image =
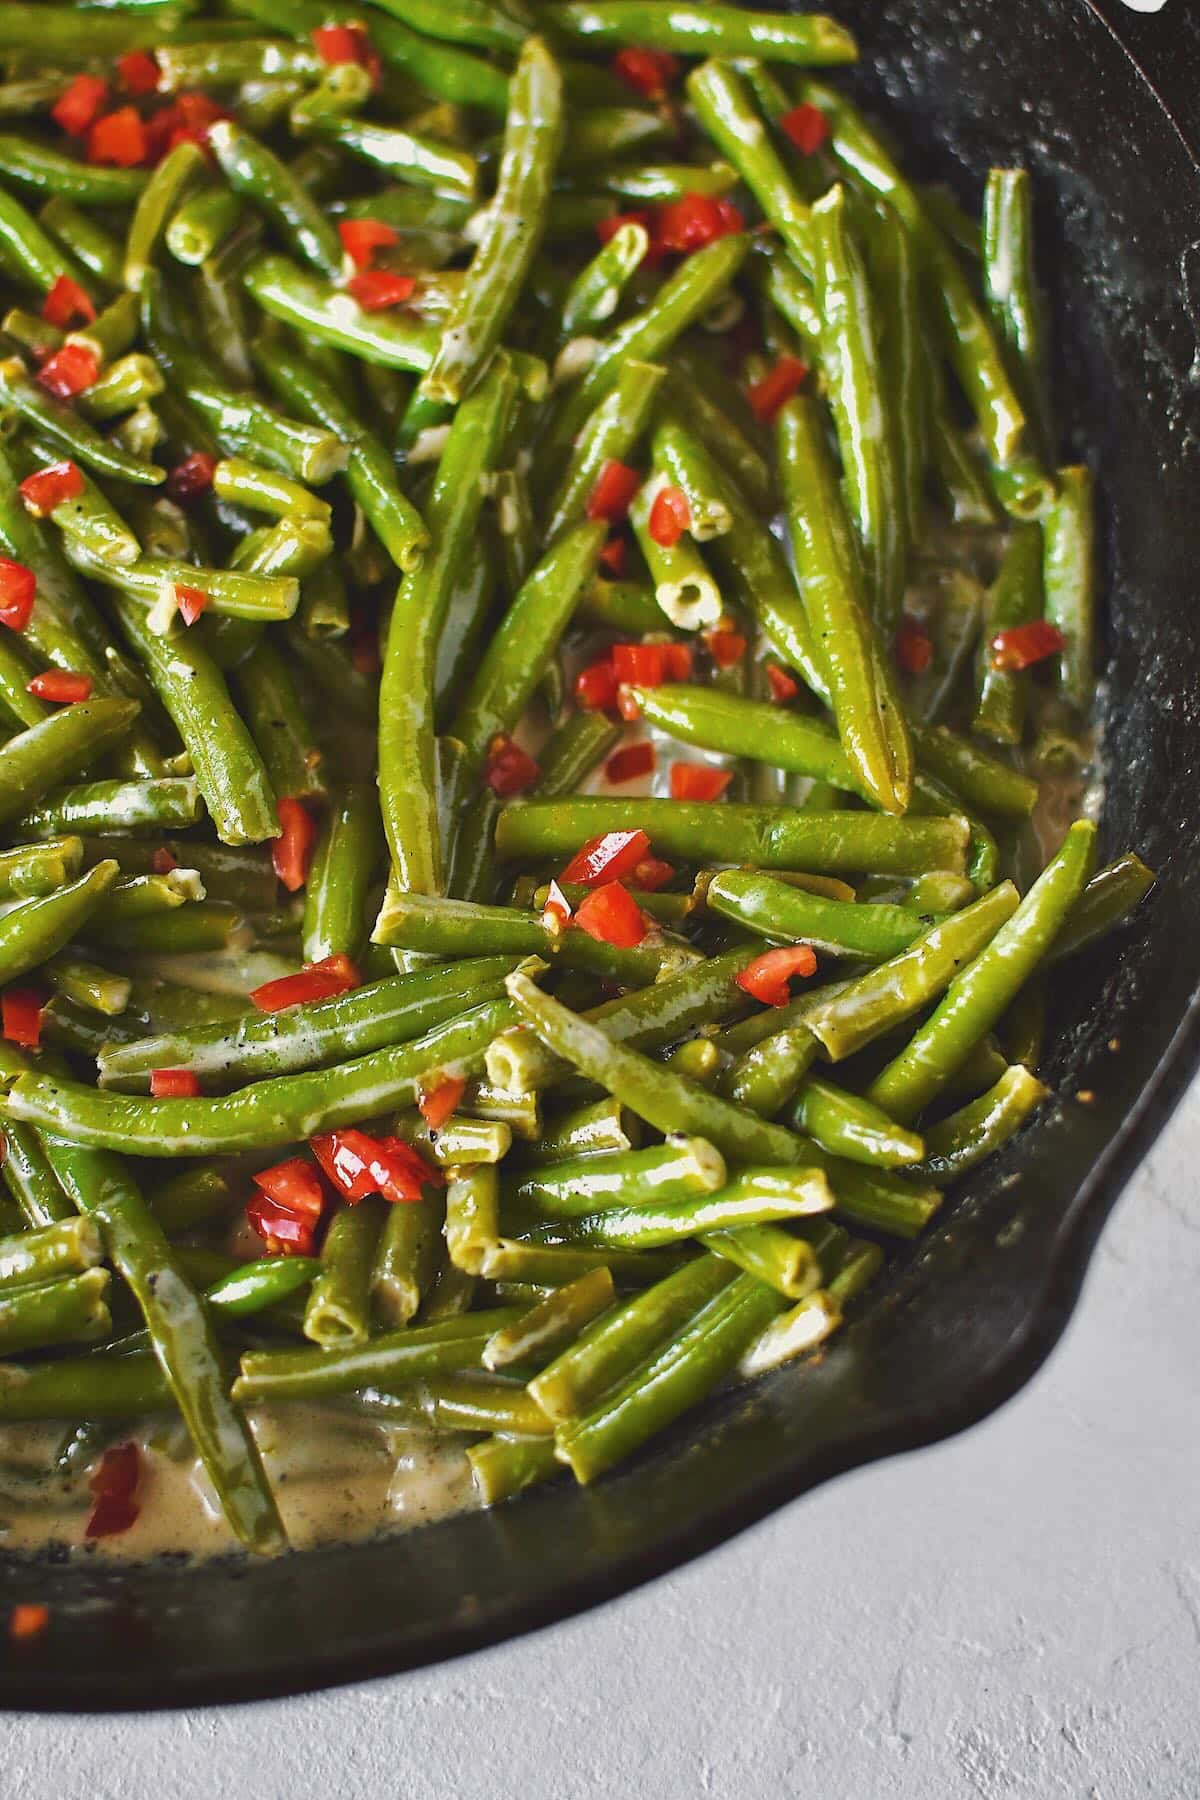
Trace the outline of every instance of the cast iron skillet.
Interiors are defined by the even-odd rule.
[[[831,0],[863,42],[862,88],[936,170],[977,203],[980,171],[991,162],[1028,161],[1036,171],[1062,363],[1058,386],[1073,397],[1072,433],[1098,466],[1110,595],[1107,852],[1133,846],[1161,871],[1158,888],[1119,942],[1073,964],[1058,987],[1052,1079],[1063,1096],[1091,1090],[1091,1106],[1068,1097],[992,1164],[814,1372],[786,1368],[748,1389],[728,1393],[593,1491],[558,1483],[489,1514],[463,1516],[384,1543],[307,1554],[262,1566],[0,1564],[0,1609],[21,1599],[49,1601],[53,1625],[41,1643],[0,1652],[0,1700],[9,1707],[91,1709],[242,1700],[402,1670],[479,1647],[586,1608],[683,1562],[844,1469],[949,1435],[983,1416],[1027,1381],[1061,1333],[1104,1216],[1192,1076],[1200,1049],[1200,634],[1196,624],[1200,537],[1200,390],[1195,305],[1200,296],[1200,169],[1189,143],[1200,143],[1200,31],[1176,0],[1154,17],[1107,0]]]

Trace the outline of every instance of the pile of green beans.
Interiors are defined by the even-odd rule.
[[[0,5],[0,1181],[0,1424],[62,1419],[80,1482],[114,1433],[177,1411],[240,1545],[275,1552],[287,1535],[251,1426],[254,1407],[320,1400],[460,1446],[486,1505],[567,1470],[593,1481],[729,1378],[755,1376],[823,1345],[970,1168],[1004,1147],[1051,1094],[1037,1070],[1058,967],[1126,921],[1155,879],[1130,850],[1096,870],[1100,834],[1081,800],[1096,767],[1097,586],[1092,474],[1058,458],[1028,172],[991,170],[979,224],[904,174],[885,133],[826,77],[858,53],[835,19],[748,6],[486,0],[189,0],[188,5]],[[281,1168],[319,1197],[319,1218],[262,1210]]]

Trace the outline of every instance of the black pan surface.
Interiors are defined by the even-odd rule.
[[[1200,142],[1200,25],[1181,0],[1150,17],[1110,0],[838,0],[832,9],[859,32],[865,59],[857,84],[935,172],[977,205],[981,171],[991,162],[1024,161],[1035,169],[1072,440],[1098,467],[1109,587],[1106,853],[1132,846],[1161,871],[1157,889],[1121,938],[1073,964],[1057,991],[1052,1079],[1064,1099],[986,1169],[814,1372],[790,1368],[722,1397],[593,1491],[557,1483],[487,1515],[464,1516],[382,1543],[310,1553],[263,1566],[154,1563],[126,1568],[0,1561],[0,1609],[21,1599],[49,1601],[53,1624],[42,1641],[0,1652],[0,1702],[10,1707],[96,1709],[242,1700],[398,1671],[498,1641],[607,1599],[694,1556],[842,1470],[962,1430],[1019,1389],[1059,1337],[1105,1214],[1194,1073],[1200,1048],[1200,637],[1196,624],[1200,537],[1200,172],[1189,142]]]

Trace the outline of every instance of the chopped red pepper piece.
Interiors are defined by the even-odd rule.
[[[120,1534],[131,1527],[140,1513],[135,1497],[140,1474],[140,1459],[136,1443],[127,1442],[106,1449],[88,1484],[95,1499],[85,1527],[85,1536],[90,1539]]]
[[[416,288],[414,277],[382,270],[365,270],[347,280],[346,290],[366,312],[383,311],[401,304],[410,299]]]
[[[499,735],[492,740],[488,753],[485,774],[486,783],[498,796],[505,797],[525,791],[539,780],[541,772],[538,763],[509,736]]]
[[[93,689],[92,676],[82,673],[54,668],[42,671],[27,683],[27,691],[39,698],[54,704],[72,704],[89,700]]]
[[[13,1605],[9,1620],[9,1637],[12,1642],[30,1641],[43,1635],[48,1627],[50,1614],[48,1605],[38,1602],[24,1602]]]
[[[180,866],[172,852],[164,846],[155,850],[151,860],[151,868],[153,873],[161,875],[169,874]]]
[[[198,1077],[193,1070],[183,1068],[152,1070],[150,1077],[150,1095],[156,1098],[189,1098],[198,1097],[201,1091]]]
[[[325,1199],[319,1177],[310,1163],[296,1156],[260,1172],[252,1178],[261,1192],[246,1204],[245,1213],[251,1228],[262,1238],[270,1254],[311,1254]]]
[[[38,371],[37,378],[41,385],[60,400],[70,401],[93,385],[100,373],[100,364],[94,352],[84,344],[68,342],[48,358]]]
[[[893,656],[898,667],[908,674],[915,676],[923,675],[932,665],[934,650],[933,641],[927,629],[921,622],[909,615],[904,615],[899,623],[893,642]]]
[[[83,492],[84,483],[81,471],[73,461],[67,460],[35,471],[19,483],[19,490],[27,510],[36,518],[46,517],[59,505],[76,498]]]
[[[177,607],[186,627],[193,625],[208,605],[210,596],[207,592],[191,586],[179,583],[173,583]]]
[[[277,807],[281,831],[272,844],[272,859],[276,875],[289,892],[296,892],[306,884],[317,827],[303,803],[293,797],[284,796],[279,799]]]
[[[142,50],[134,50],[119,56],[116,64],[121,87],[126,92],[135,96],[142,96],[158,91],[161,72],[154,55]]]
[[[356,1204],[371,1194],[380,1193],[391,1203],[405,1203],[419,1200],[423,1185],[445,1185],[441,1172],[427,1164],[416,1151],[396,1137],[374,1138],[357,1128],[345,1128],[331,1133],[318,1135],[310,1141],[310,1148],[327,1177],[348,1204]]]
[[[541,915],[543,927],[554,935],[560,934],[571,921],[572,909],[557,881],[552,880]]]
[[[314,1002],[347,992],[361,985],[361,976],[352,961],[343,954],[337,954],[306,967],[294,975],[281,977],[261,985],[250,993],[249,998],[259,1011],[274,1012],[298,1004]]]
[[[773,662],[768,662],[765,667],[772,699],[782,705],[794,698],[799,691],[799,684],[791,674]]]
[[[95,119],[88,133],[87,160],[94,164],[109,164],[122,167],[134,167],[147,161],[148,143],[146,128],[140,116],[132,106],[126,106]]]
[[[559,875],[560,882],[595,887],[605,882],[617,881],[632,873],[638,864],[650,851],[650,839],[642,829],[606,832],[586,842]]]
[[[338,222],[338,230],[343,249],[358,270],[366,270],[370,268],[374,253],[377,249],[393,247],[400,241],[398,232],[381,220],[367,217],[362,219],[345,219]]]
[[[667,681],[684,682],[690,680],[692,671],[693,653],[691,646],[683,643],[667,643],[662,646],[664,675]]]
[[[83,137],[94,123],[107,99],[108,85],[102,78],[89,74],[78,74],[51,108],[51,115],[57,124],[72,136]]]
[[[379,82],[380,60],[363,25],[354,23],[347,25],[331,24],[314,29],[311,34],[313,43],[322,59],[331,66],[356,62],[368,70],[374,82]]]
[[[744,635],[725,627],[717,627],[707,633],[704,640],[709,652],[717,666],[722,669],[727,669],[733,666],[744,657],[747,647],[747,640]]]
[[[656,754],[652,743],[644,741],[620,748],[608,758],[604,766],[605,777],[611,784],[620,784],[652,773],[656,765]]]
[[[805,156],[813,155],[827,142],[832,132],[827,116],[817,107],[809,103],[802,103],[781,118],[779,122],[782,129],[796,148]]]
[[[96,319],[96,308],[83,288],[69,276],[60,274],[49,289],[41,310],[42,318],[56,327],[65,329],[79,319],[88,324]]]
[[[642,942],[650,928],[649,923],[631,896],[619,881],[611,881],[585,896],[575,914],[575,924],[594,939],[619,947],[634,947]]]
[[[186,91],[178,94],[170,104],[160,107],[145,121],[146,141],[146,161],[155,163],[183,141],[193,142],[207,151],[209,129],[219,120],[230,117],[228,110],[206,93],[199,91]]]
[[[624,574],[628,550],[627,540],[620,536],[611,536],[600,552],[599,561],[611,576],[618,577]]]
[[[316,1247],[316,1227],[313,1222],[299,1216],[262,1193],[247,1201],[245,1214],[248,1224],[263,1241],[269,1255],[311,1255]]]
[[[705,765],[677,761],[671,765],[670,786],[672,798],[681,801],[714,801],[720,798],[732,779],[732,771]]]
[[[651,506],[648,523],[649,534],[654,542],[665,548],[673,547],[690,525],[690,510],[686,495],[678,486],[667,485],[660,488]]]
[[[612,61],[613,73],[627,86],[648,100],[660,100],[665,97],[668,87],[678,79],[680,64],[677,58],[669,53],[641,47],[627,47],[617,52]]]
[[[418,1100],[418,1109],[431,1129],[439,1129],[453,1113],[461,1099],[466,1087],[465,1077],[444,1076],[432,1088],[422,1091]]]
[[[379,1140],[375,1169],[380,1181],[379,1192],[391,1204],[411,1203],[420,1200],[424,1187],[441,1187],[446,1185],[446,1177],[440,1169],[429,1163],[414,1149],[397,1136],[386,1136]]]
[[[690,192],[657,208],[653,221],[653,242],[658,249],[686,255],[727,235],[735,234],[744,229],[744,220],[738,208],[726,200]]]
[[[1045,620],[1035,620],[1025,624],[999,630],[991,638],[989,644],[989,659],[992,667],[998,671],[1012,673],[1021,672],[1061,652],[1065,642],[1062,631]]]
[[[585,710],[610,711],[617,707],[619,681],[611,656],[606,656],[589,665],[579,672],[575,679],[573,690],[577,704]]]
[[[40,1042],[41,1018],[45,997],[40,990],[29,987],[7,987],[0,996],[0,1029],[5,1040],[26,1048],[37,1049]]]
[[[619,643],[612,646],[611,659],[618,682],[647,687],[661,686],[666,678],[665,646],[661,644]]]
[[[817,957],[809,945],[802,944],[770,950],[756,958],[735,976],[737,986],[765,1005],[784,1006],[790,998],[788,982],[791,977],[811,977],[817,970]]]
[[[590,520],[605,520],[614,524],[625,518],[630,503],[641,485],[641,477],[637,471],[617,460],[609,459],[603,465],[587,503],[586,512]]]
[[[632,879],[634,888],[647,892],[658,891],[673,879],[676,873],[675,867],[664,860],[651,856],[640,859],[633,871]]]
[[[217,458],[206,452],[198,451],[190,454],[169,471],[166,484],[169,495],[179,504],[186,505],[212,489]]]
[[[24,631],[33,613],[37,584],[35,572],[20,563],[5,557],[0,557],[0,623],[15,631]]]
[[[749,404],[761,423],[770,423],[785,403],[800,389],[808,375],[808,368],[798,357],[783,353],[763,378],[751,386],[748,393]]]
[[[318,1175],[309,1162],[298,1156],[266,1168],[252,1177],[254,1184],[273,1201],[297,1214],[314,1222],[320,1218],[324,1204],[324,1195]]]

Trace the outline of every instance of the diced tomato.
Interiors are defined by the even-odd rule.
[[[677,761],[671,765],[670,784],[672,798],[681,801],[714,801],[720,798],[732,779],[732,771],[705,765]]]
[[[612,61],[613,73],[627,86],[648,100],[659,100],[665,97],[668,87],[678,79],[680,64],[677,58],[669,53],[641,47],[627,47],[617,52]]]
[[[317,827],[306,807],[297,799],[285,796],[278,799],[277,806],[281,834],[272,841],[272,859],[276,875],[289,892],[296,892],[306,884]]]
[[[399,233],[381,220],[371,218],[357,219],[344,219],[338,222],[338,230],[343,249],[358,270],[366,270],[370,267],[376,249],[394,247],[399,241]]]
[[[302,1157],[293,1157],[259,1172],[252,1179],[261,1192],[246,1205],[246,1217],[253,1230],[262,1238],[271,1254],[311,1254],[315,1244],[315,1235],[324,1209],[325,1197],[317,1171]]]
[[[647,687],[661,686],[666,677],[665,645],[659,644],[619,643],[612,646],[611,657],[618,682]]]
[[[311,34],[313,43],[322,59],[331,66],[357,62],[372,74],[373,80],[378,81],[379,60],[365,28],[360,23],[345,25],[330,24],[314,29]]]
[[[446,1177],[440,1169],[429,1163],[413,1148],[398,1137],[386,1136],[379,1140],[375,1169],[379,1179],[379,1193],[391,1204],[413,1203],[421,1199],[423,1189],[430,1186],[441,1187],[446,1186]]]
[[[631,896],[619,881],[611,881],[585,896],[575,913],[575,924],[593,938],[617,947],[634,947],[642,942],[650,928],[649,923]]]
[[[810,103],[803,103],[794,108],[779,121],[781,128],[798,150],[805,156],[813,155],[827,142],[831,134],[831,128],[827,117],[820,109]]]
[[[48,1605],[38,1602],[22,1602],[12,1606],[9,1618],[9,1639],[14,1642],[31,1641],[43,1635],[48,1627],[50,1615]]]
[[[83,288],[69,276],[60,274],[49,289],[41,310],[42,319],[61,329],[66,329],[78,319],[86,323],[94,321],[96,317],[96,308]]]
[[[269,1198],[299,1216],[315,1222],[320,1218],[324,1204],[324,1195],[317,1172],[306,1159],[296,1156],[260,1171],[252,1177],[254,1184]]]
[[[84,344],[68,342],[50,356],[38,370],[37,379],[46,390],[60,400],[70,401],[93,385],[100,372],[99,362],[94,352]]]
[[[197,1098],[201,1091],[198,1077],[193,1070],[185,1068],[152,1070],[150,1077],[150,1095],[156,1098]]]
[[[657,208],[653,220],[653,241],[659,250],[687,255],[727,235],[734,234],[744,229],[744,220],[739,210],[730,202],[714,197],[690,192]]]
[[[654,542],[665,548],[673,547],[690,525],[690,508],[684,491],[677,486],[667,485],[660,488],[651,506],[648,523],[649,534]]]
[[[464,1077],[443,1076],[432,1088],[422,1090],[418,1100],[418,1109],[431,1129],[438,1129],[450,1117],[459,1103],[465,1090],[466,1082]]]
[[[135,96],[142,96],[158,91],[161,72],[154,55],[142,50],[134,50],[121,55],[117,60],[117,68],[121,87],[126,92]]]
[[[85,1536],[90,1539],[120,1534],[131,1527],[139,1515],[136,1494],[140,1473],[140,1458],[136,1443],[128,1442],[106,1449],[88,1484],[93,1496],[93,1505],[85,1527]]]
[[[159,848],[154,851],[151,861],[152,872],[161,875],[169,874],[180,866],[172,852],[164,846]]]
[[[382,270],[365,270],[347,280],[346,289],[364,310],[370,312],[383,311],[399,305],[410,299],[416,288],[415,279],[410,276]]]
[[[249,1225],[263,1241],[269,1255],[311,1255],[316,1247],[316,1226],[312,1221],[302,1217],[282,1206],[264,1194],[259,1194],[246,1203],[245,1216]]]
[[[799,685],[792,675],[774,662],[768,662],[765,667],[772,698],[776,703],[783,704],[794,698],[799,691]]]
[[[629,466],[610,458],[603,465],[587,503],[586,512],[590,520],[605,520],[614,524],[625,518],[629,506],[641,484],[641,475]]]
[[[185,505],[211,491],[217,462],[217,458],[206,452],[198,451],[190,454],[169,471],[166,484],[169,495],[179,504]]]
[[[37,583],[35,572],[20,563],[5,557],[0,557],[0,623],[15,631],[23,631],[29,623],[34,607]]]
[[[78,672],[54,668],[40,672],[26,684],[28,692],[45,701],[56,704],[72,704],[89,700],[93,689],[93,681],[90,675]]]
[[[195,587],[175,582],[174,589],[178,611],[186,626],[194,624],[208,605],[210,597],[208,593]]]
[[[30,1049],[38,1049],[40,1042],[41,1018],[45,997],[41,990],[30,987],[7,987],[0,996],[0,1029],[5,1040]]]
[[[94,164],[109,164],[121,167],[135,167],[147,161],[148,143],[146,128],[140,116],[132,106],[126,106],[96,119],[88,131],[87,160]]]
[[[673,642],[662,645],[664,677],[669,682],[685,682],[691,679],[693,657],[693,651],[689,644]]]
[[[1065,642],[1062,631],[1043,619],[997,631],[989,640],[989,659],[992,667],[998,671],[1012,673],[1021,672],[1061,652]]]
[[[793,977],[811,977],[817,970],[817,957],[809,945],[802,944],[770,950],[756,958],[735,976],[736,984],[762,1004],[776,1007],[786,1005],[790,997],[787,981]]]
[[[932,664],[934,652],[933,641],[928,631],[921,622],[909,615],[905,615],[897,628],[893,642],[893,657],[898,667],[908,674],[918,676],[924,674]]]
[[[606,656],[587,666],[576,676],[573,688],[574,696],[578,705],[585,710],[612,711],[617,707],[619,681],[611,656]]]
[[[541,916],[543,927],[553,935],[559,935],[571,921],[572,909],[557,881],[552,880],[549,885],[549,889]]]
[[[600,553],[599,562],[611,575],[618,578],[624,574],[628,551],[627,539],[614,535],[609,538]]]
[[[264,1012],[274,1012],[299,1004],[310,1003],[350,991],[361,985],[361,975],[349,957],[339,953],[306,967],[294,975],[281,977],[261,985],[250,993],[249,998],[257,1009]]]
[[[66,460],[35,471],[19,483],[19,490],[26,508],[34,517],[46,517],[59,505],[76,498],[83,492],[84,484],[81,471],[73,461]]]
[[[808,375],[807,366],[798,358],[790,354],[782,354],[763,378],[751,386],[748,393],[749,403],[757,418],[764,424],[772,422],[780,409],[802,386]]]
[[[559,875],[560,882],[595,887],[603,883],[617,881],[633,873],[638,864],[650,851],[650,839],[642,829],[606,832],[586,842]]]
[[[709,652],[717,666],[722,669],[728,669],[742,660],[747,648],[747,639],[742,634],[725,627],[717,627],[707,633],[704,640]]]
[[[393,1204],[418,1200],[424,1185],[444,1185],[444,1177],[398,1137],[377,1139],[356,1128],[344,1128],[331,1133],[318,1135],[310,1141],[310,1148],[328,1179],[348,1204],[355,1204],[371,1194],[380,1193]]]
[[[676,873],[675,867],[664,860],[651,856],[641,859],[633,870],[632,881],[634,888],[647,892],[658,891],[673,879]]]
[[[656,754],[652,743],[643,741],[622,748],[612,754],[604,764],[605,777],[611,784],[621,784],[652,773],[656,765]]]
[[[637,224],[651,234],[653,229],[653,218],[648,210],[638,210],[628,213],[614,214],[597,222],[595,229],[598,238],[602,245],[607,243],[624,225]]]
[[[485,775],[487,784],[497,796],[505,797],[525,791],[537,783],[541,773],[538,763],[509,736],[499,735],[492,740],[488,753]]]
[[[108,97],[108,85],[102,78],[89,74],[78,74],[51,108],[51,116],[60,127],[72,136],[83,137],[98,117]]]
[[[158,108],[145,122],[147,162],[156,163],[181,142],[192,142],[207,150],[209,131],[214,123],[231,116],[226,108],[206,93],[194,90],[181,92],[168,104]]]

